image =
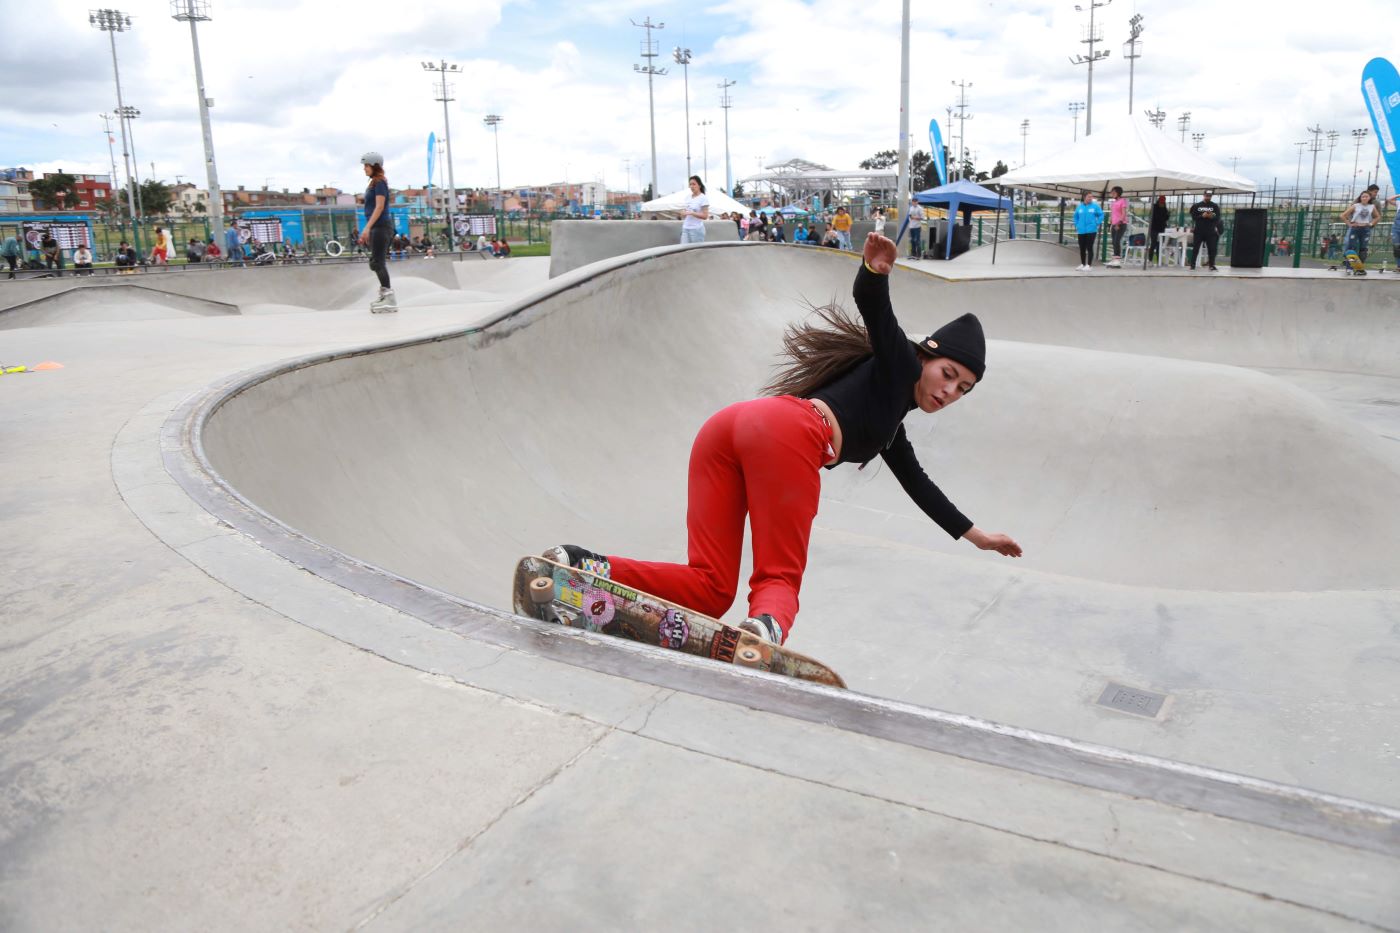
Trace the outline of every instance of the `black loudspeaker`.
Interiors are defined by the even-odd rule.
[[[1267,208],[1242,208],[1235,211],[1231,249],[1231,267],[1236,268],[1261,268],[1264,264],[1267,247]]]

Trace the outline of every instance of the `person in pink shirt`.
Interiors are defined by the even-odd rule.
[[[1110,210],[1110,227],[1113,258],[1113,262],[1121,262],[1123,240],[1128,230],[1129,216],[1128,204],[1121,187],[1116,186],[1111,189],[1112,199],[1109,206]]]

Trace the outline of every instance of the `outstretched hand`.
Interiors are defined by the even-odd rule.
[[[893,241],[878,233],[871,232],[865,241],[863,259],[870,269],[878,274],[887,275],[891,270],[897,257],[897,248]]]
[[[990,534],[982,531],[974,526],[963,537],[980,549],[996,551],[1004,556],[1013,557],[1022,557],[1022,548],[1010,536],[998,533]]]

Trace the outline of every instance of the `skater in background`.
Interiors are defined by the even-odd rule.
[[[705,242],[705,221],[709,219],[709,199],[704,185],[699,176],[691,175],[688,181],[690,194],[681,213],[683,219],[680,242],[682,244]]]
[[[1353,204],[1341,213],[1340,219],[1347,224],[1347,234],[1344,251],[1356,251],[1362,263],[1366,262],[1369,252],[1369,241],[1372,229],[1378,221],[1378,208],[1372,201],[1372,193],[1368,190],[1361,193]]]
[[[901,329],[891,304],[888,277],[898,255],[895,242],[871,232],[853,287],[859,322],[834,305],[816,310],[821,323],[791,326],[784,338],[785,361],[762,397],[729,405],[706,420],[694,442],[688,471],[688,562],[684,564],[643,561],[601,554],[570,544],[546,549],[544,558],[587,570],[718,619],[737,596],[746,516],[751,530],[753,562],[747,619],[738,627],[776,644],[786,640],[796,617],[811,527],[819,505],[821,468],[882,458],[911,499],[950,537],[1010,557],[1020,557],[1022,549],[1010,536],[982,531],[963,515],[925,473],[903,428],[904,419],[914,408],[933,415],[967,395],[985,373],[985,338],[978,318],[966,313],[916,344]]]
[[[1206,248],[1208,256],[1208,267],[1210,271],[1217,271],[1216,261],[1219,238],[1223,228],[1223,219],[1219,207],[1213,201],[1213,191],[1203,191],[1202,200],[1190,207],[1189,214],[1193,221],[1192,242],[1192,250],[1188,267],[1195,269],[1202,245]]]
[[[378,297],[370,303],[371,313],[391,313],[399,311],[387,268],[387,258],[394,231],[388,209],[390,193],[383,167],[383,157],[375,151],[364,153],[361,160],[364,171],[369,180],[364,199],[365,224],[358,238],[359,245],[369,245],[371,252],[370,267],[376,274],[380,286]]]
[[[1127,233],[1129,225],[1129,205],[1120,186],[1115,186],[1110,190],[1113,196],[1109,206],[1110,229],[1113,261],[1117,264],[1121,264],[1123,254],[1122,250],[1124,237]]]
[[[1169,220],[1169,211],[1165,195],[1159,195],[1151,210],[1149,229],[1149,260],[1157,261],[1162,236],[1166,231]]]
[[[1078,242],[1080,261],[1077,271],[1089,271],[1092,267],[1094,246],[1098,232],[1103,224],[1104,211],[1095,199],[1095,195],[1088,190],[1081,194],[1081,201],[1076,207],[1073,217]]]

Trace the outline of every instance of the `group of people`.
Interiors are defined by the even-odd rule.
[[[487,254],[499,258],[507,258],[511,253],[511,249],[504,236],[494,235],[489,239],[482,233],[473,244],[471,240],[464,241],[463,250]]]
[[[16,279],[19,268],[52,271],[59,276],[63,275],[66,265],[64,250],[50,231],[45,230],[37,248],[31,245],[28,256],[18,237],[11,235],[0,244],[0,254],[8,268],[8,279]],[[90,248],[85,243],[73,248],[73,266],[76,275],[92,274],[94,256]]]
[[[1111,240],[1112,257],[1115,262],[1121,262],[1131,220],[1130,205],[1120,185],[1110,188],[1109,210],[1107,215],[1091,190],[1083,192],[1073,214],[1080,261],[1076,271],[1088,271],[1093,268],[1097,238],[1107,219]],[[1192,249],[1187,265],[1194,268],[1203,247],[1206,255],[1206,268],[1215,271],[1220,236],[1224,229],[1223,218],[1219,205],[1213,201],[1213,191],[1207,190],[1188,212],[1191,222]],[[1167,230],[1170,214],[1165,195],[1158,195],[1151,208],[1147,238],[1147,257],[1149,261],[1157,259],[1162,236]]]
[[[435,258],[435,245],[430,235],[426,233],[420,236],[409,237],[403,234],[396,234],[391,244],[390,257],[396,260],[406,259],[410,253],[423,254],[427,258]]]

